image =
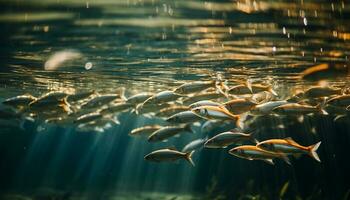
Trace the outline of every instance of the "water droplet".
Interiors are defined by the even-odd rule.
[[[283,27],[283,34],[286,34],[286,29],[287,28]]]
[[[90,62],[87,62],[85,65],[85,69],[88,70],[90,70],[93,66],[94,65]]]

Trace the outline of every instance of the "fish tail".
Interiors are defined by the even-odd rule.
[[[270,92],[275,96],[278,96],[277,92],[272,88],[270,88],[269,91]]]
[[[317,105],[316,106],[316,107],[319,111],[319,113],[324,115],[328,115],[328,112],[325,110],[324,109],[325,106],[327,101],[325,97],[322,102]]]
[[[195,166],[195,164],[192,159],[192,156],[195,151],[194,150],[190,152],[188,152],[186,153],[185,158],[194,168]]]
[[[59,105],[59,107],[63,108],[64,111],[68,113],[71,113],[72,111],[70,107],[70,105],[67,101],[65,97],[64,99],[60,100]]]
[[[218,92],[225,96],[227,99],[229,95],[228,94],[228,87],[224,81],[220,80],[220,81],[217,82],[219,83],[215,83],[215,88],[216,86],[217,92]]]
[[[308,147],[310,149],[309,154],[310,156],[319,162],[321,162],[321,161],[317,153],[317,150],[321,144],[321,141],[317,143]]]
[[[253,93],[252,85],[252,81],[248,79],[247,79],[245,83],[245,84],[251,93]]]
[[[237,115],[236,118],[236,125],[239,129],[243,130],[244,128],[244,123],[247,117],[247,113],[243,113],[245,114]]]
[[[119,92],[119,94],[122,100],[126,101],[127,99],[125,96],[125,89],[126,88],[122,87]]]

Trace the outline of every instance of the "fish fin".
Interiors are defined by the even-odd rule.
[[[275,96],[278,96],[277,92],[274,90],[272,89],[274,88],[270,88],[269,91],[271,93]]]
[[[253,93],[252,86],[252,81],[248,79],[247,79],[244,85],[246,85],[250,92]]]
[[[328,115],[328,113],[325,109],[324,111],[324,108],[326,104],[327,100],[324,98],[322,102],[317,105],[316,106],[316,107],[319,111],[319,113],[324,115]]]
[[[335,122],[344,117],[346,117],[346,115],[338,115],[332,120]]]
[[[283,154],[281,154],[281,158],[289,165],[291,165],[290,161],[287,155]]]
[[[304,116],[305,115],[299,115],[301,116],[297,117],[297,121],[300,123],[303,123],[305,119]]]
[[[264,159],[263,161],[271,165],[274,165],[274,163],[273,159]]]
[[[195,152],[193,149],[193,151],[186,153],[185,158],[194,168],[195,166],[195,164],[192,159],[193,153]]]
[[[123,101],[126,101],[127,99],[125,96],[125,88],[123,87],[121,87],[119,93],[120,96]]]
[[[312,127],[310,132],[313,134],[316,134],[317,132],[316,127]]]
[[[321,161],[317,153],[317,149],[318,149],[321,143],[321,141],[317,143],[308,147],[310,149],[309,154],[310,156],[319,162],[321,162]]]
[[[244,114],[238,115],[238,120],[236,121],[236,125],[239,129],[243,130],[244,128],[244,123],[248,115],[247,113],[242,113]]]
[[[191,128],[191,124],[187,124],[184,126],[184,130],[190,133],[194,133],[193,129]]]
[[[291,137],[288,137],[283,139],[285,140],[290,144],[298,144],[298,143],[294,141]]]

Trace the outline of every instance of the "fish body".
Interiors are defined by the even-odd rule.
[[[81,101],[86,99],[93,95],[97,94],[95,90],[91,90],[93,91],[84,91],[73,94],[67,96],[67,101],[70,103]]]
[[[68,94],[63,92],[50,92],[38,98],[30,103],[29,106],[32,108],[44,108],[49,107],[55,105],[64,104],[68,105],[67,101],[66,103],[66,98]]]
[[[161,109],[157,114],[156,112],[156,116],[159,117],[168,117],[180,112],[187,111],[189,108],[186,106],[181,106],[175,105],[173,106]]]
[[[181,102],[185,105],[190,105],[199,101],[206,100],[212,100],[222,98],[226,98],[226,96],[225,96],[221,93],[215,92],[217,91],[214,91],[210,92],[204,92],[192,95],[192,96],[186,98]]]
[[[205,142],[204,147],[209,148],[225,148],[233,144],[241,144],[248,141],[256,143],[256,141],[252,136],[251,134],[248,134],[237,131],[228,131],[219,134],[209,139]]]
[[[103,117],[104,116],[99,113],[88,113],[90,114],[86,114],[79,117],[75,120],[74,121],[75,124],[81,124],[86,123],[99,119]]]
[[[327,114],[327,112],[323,110],[320,106],[316,106],[304,105],[296,103],[288,103],[290,104],[285,104],[277,107],[273,109],[273,111],[274,113],[284,115],[282,114],[293,115],[302,115],[306,114],[315,113]]]
[[[145,160],[155,162],[172,162],[180,159],[184,159],[188,161],[192,166],[195,166],[194,162],[192,160],[192,156],[194,152],[195,151],[185,153],[173,149],[165,148],[167,149],[162,149],[154,151],[144,157]]]
[[[155,132],[156,131],[162,127],[158,125],[153,125],[151,126],[145,126],[134,129],[129,133],[129,135],[136,136],[140,136],[144,135],[148,136]]]
[[[290,138],[286,138],[284,139],[272,139],[264,141],[261,142],[257,144],[257,147],[269,151],[283,153],[290,155],[297,154],[307,154],[319,162],[321,162],[318,155],[316,151],[319,147],[321,143],[322,142],[319,142],[313,145],[309,146],[303,146],[294,141],[294,140]]]
[[[180,94],[189,94],[193,93],[200,92],[209,88],[217,86],[216,85],[216,81],[197,81],[193,82],[185,83],[175,89],[174,92]]]
[[[184,111],[175,114],[166,119],[167,122],[174,123],[188,123],[200,121],[202,118],[195,114],[191,111]]]
[[[312,87],[305,91],[304,93],[304,97],[307,98],[314,98],[327,97],[335,95],[340,95],[342,94],[342,90],[338,88],[324,87],[319,86],[315,87]]]
[[[277,95],[275,91],[273,90],[272,90],[271,86],[267,86],[259,84],[249,85],[245,84],[242,84],[234,86],[230,88],[229,87],[228,93],[234,95],[240,95],[253,94],[265,91],[268,91],[275,95]]]
[[[131,104],[135,104],[134,105],[142,103],[152,96],[154,95],[150,93],[145,93],[147,92],[143,93],[136,94],[128,98],[127,98],[126,102]]]
[[[27,94],[23,95],[21,95],[6,99],[1,103],[4,105],[10,106],[16,108],[27,107],[29,104],[37,99],[34,96]]]
[[[287,101],[273,101],[269,102],[257,105],[249,112],[253,115],[266,115],[271,113],[273,109],[277,107],[282,105],[290,103]]]
[[[256,146],[250,145],[242,145],[244,146],[239,146],[231,149],[229,150],[229,154],[236,156],[240,158],[251,160],[262,160],[270,164],[274,164],[273,159],[277,158],[281,158],[282,159],[289,164],[290,164],[288,157],[285,154],[281,153],[277,153],[264,150]]]
[[[165,103],[173,101],[175,101],[179,98],[184,96],[176,93],[172,91],[162,91],[150,97],[142,103],[144,104],[142,105],[153,104],[158,104]]]
[[[348,107],[350,104],[350,95],[339,95],[341,96],[336,96],[328,100],[327,100],[326,104],[332,105],[333,106],[344,107]]]
[[[271,92],[267,91],[263,91],[263,92],[256,93],[252,95],[251,100],[251,101],[256,103],[259,104],[265,103],[270,101],[274,100],[275,96]]]
[[[162,103],[164,104],[138,104],[138,105],[135,110],[136,115],[137,114],[140,114],[155,113],[160,110],[168,107],[171,107],[171,104],[167,103]]]
[[[183,126],[169,126],[163,127],[159,129],[154,132],[148,137],[148,141],[151,142],[155,142],[164,141],[171,137],[172,137],[179,134],[183,132],[192,132],[190,125],[187,125]]]
[[[86,104],[81,105],[81,109],[93,109],[101,107],[110,103],[114,101],[119,98],[120,98],[120,95],[114,94],[105,94],[107,95],[103,95],[97,96],[94,98],[85,103]]]
[[[201,106],[191,110],[192,112],[201,117],[205,119],[211,119],[226,120],[228,119],[235,120],[235,121],[239,119],[239,117],[238,115],[234,115],[228,111],[225,107],[213,106]]]
[[[202,138],[194,140],[187,144],[182,150],[182,152],[189,152],[199,149],[203,147],[205,142],[206,142],[207,138],[206,136],[206,138]]]
[[[123,102],[119,102],[121,103],[116,103],[111,105],[108,107],[101,110],[100,111],[101,114],[105,115],[114,114],[120,112],[126,111],[130,109],[133,105],[129,103]]]
[[[257,104],[246,99],[235,99],[230,101],[229,101],[223,104],[227,110],[231,112],[233,114],[238,115],[249,111],[257,105]]]
[[[192,109],[194,108],[202,106],[224,106],[220,103],[215,102],[213,101],[207,100],[204,100],[200,101],[193,103],[188,107]]]

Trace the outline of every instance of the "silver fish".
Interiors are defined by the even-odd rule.
[[[167,149],[162,149],[154,151],[144,157],[144,159],[148,161],[159,162],[172,162],[180,159],[184,159],[189,162],[192,166],[196,166],[195,165],[192,159],[192,154],[193,156],[194,151],[185,153],[172,149],[166,148]]]

